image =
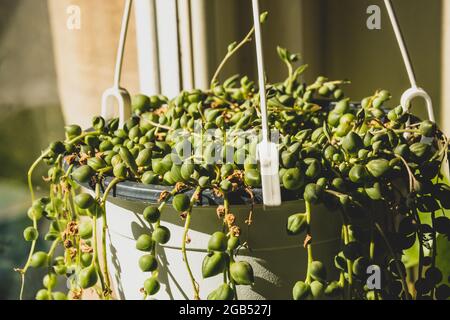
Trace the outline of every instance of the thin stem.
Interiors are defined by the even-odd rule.
[[[449,146],[449,142],[448,138],[444,135],[443,140],[444,141],[442,141],[445,146],[443,148],[441,145],[441,150],[439,152],[437,156],[433,156],[430,160],[438,159],[443,157],[446,153],[448,153]],[[443,158],[441,161],[442,162]]]
[[[32,202],[36,201],[35,200],[35,195],[33,186],[32,181],[32,176],[36,168],[40,163],[43,159],[49,155],[51,151],[52,150],[48,149],[47,150],[43,152],[41,156],[32,164],[28,171],[27,178]],[[87,132],[73,139],[68,141],[66,140],[67,143],[70,144],[74,143],[88,136],[98,135],[100,133],[96,132]]]
[[[24,267],[21,269],[15,269],[15,271],[19,272],[21,275],[21,285],[20,289],[19,298],[21,300],[23,300],[23,296],[25,284],[25,275],[28,270],[30,266],[31,260],[35,250],[37,242],[37,239],[36,239],[32,241],[27,260]],[[28,180],[33,204],[34,202],[34,194],[31,177],[33,172],[36,167],[45,156],[45,152],[31,167],[28,173]],[[38,227],[36,218],[33,214],[33,227],[37,230]]]
[[[392,155],[401,160],[404,165],[404,166],[408,173],[409,178],[409,182],[410,192],[414,192],[414,183],[416,180],[415,176],[414,175],[405,158],[392,152],[387,151],[383,151],[386,153]]]
[[[344,210],[341,210],[342,220],[343,220],[342,233],[343,239],[344,241],[344,245],[346,245],[350,242],[350,238],[348,224],[348,219]],[[346,259],[348,278],[348,297],[350,300],[352,296],[353,278],[353,263],[350,259]]]
[[[79,214],[77,206],[74,205],[74,199],[76,195],[75,190],[72,188],[71,187],[70,194],[70,201],[69,201],[74,213],[76,217],[79,217]]]
[[[58,244],[60,243],[61,239],[59,238],[55,240],[54,240],[50,249],[48,253],[48,258],[49,258],[48,262],[50,266],[51,263],[51,259],[52,261],[53,256]]]
[[[230,269],[231,265],[234,261],[233,252],[229,251],[230,263],[229,261],[228,267],[228,271],[231,287],[234,292],[236,302],[238,299],[237,287],[235,282],[231,275]],[[228,196],[228,193],[224,192],[224,211],[225,217],[230,211],[230,204]],[[227,227],[224,220],[223,225],[223,229],[227,228]]]
[[[285,63],[288,69],[288,75],[287,86],[288,92],[291,92],[292,90],[293,83],[295,79],[293,79],[294,72],[293,71],[293,67],[291,63],[287,60],[285,60]]]
[[[157,128],[162,129],[169,131],[174,131],[174,129],[168,126],[162,125],[154,122],[150,120],[144,120],[147,122],[151,125]]]
[[[51,247],[48,253],[48,261],[49,275],[51,272],[52,262],[54,254],[55,251],[57,247],[60,242],[60,238],[58,236],[58,239],[57,239],[53,242]],[[46,288],[48,289],[51,298],[51,293],[52,291],[51,287]]]
[[[238,104],[234,103],[231,101],[225,98],[221,97],[217,96],[219,95],[214,94],[214,92],[208,92],[208,96],[209,96],[222,101],[231,106],[232,107],[236,107],[237,105]]]
[[[15,270],[18,271],[21,275],[21,284],[19,298],[21,300],[23,300],[23,296],[25,283],[25,275],[30,265],[32,256],[33,256],[37,241],[37,239],[32,241],[29,253],[28,258],[24,267],[21,269]],[[37,231],[37,220],[34,216],[33,219],[33,226]]]
[[[345,285],[345,275],[343,271],[341,271],[340,274],[339,280],[339,284],[343,289]]]
[[[369,254],[369,258],[370,262],[373,262],[374,261],[375,249],[375,237],[374,222],[374,218],[373,214],[374,212],[373,203],[371,204],[370,219],[370,237]]]
[[[420,228],[418,228],[417,233],[418,238],[419,242],[419,258],[418,273],[419,279],[422,279],[423,275],[424,261],[424,252],[423,243],[424,235]],[[413,208],[412,211],[418,225],[422,225],[421,220],[416,208]]]
[[[19,298],[21,300],[23,300],[23,296],[25,281],[25,274],[24,272],[20,272],[21,276],[21,284]]]
[[[433,235],[433,240],[432,257],[432,267],[434,267],[436,266],[437,248],[437,237],[435,232]],[[434,212],[433,211],[431,215],[432,223],[433,227],[435,227],[436,223],[436,213]]]
[[[374,235],[373,228],[371,230],[371,237],[369,251],[369,257],[370,261],[373,261],[374,257],[375,247]]]
[[[342,288],[345,288],[345,273],[342,269],[340,272],[339,283]],[[341,245],[343,240],[344,242],[344,226],[343,224],[341,231]],[[345,299],[345,294],[344,289],[342,293],[342,298]]]
[[[224,67],[233,55],[237,52],[246,44],[252,40],[252,37],[255,31],[255,30],[254,26],[242,41],[232,50],[228,52],[216,71],[211,81],[210,87],[213,88],[217,82],[219,76]]]
[[[172,197],[178,192],[178,189],[176,188],[174,188],[170,193],[168,197],[164,199],[163,203],[162,201],[158,208],[158,209],[161,214],[163,210],[166,206],[167,205],[167,201]],[[158,220],[155,225],[156,227],[160,226],[160,220]]]
[[[437,248],[437,236],[435,231],[433,234],[432,259],[432,266],[433,268],[436,267]],[[436,224],[435,219],[436,221],[436,213],[434,212],[433,211],[431,215],[432,223],[432,224],[434,228]],[[436,287],[434,287],[431,292],[431,297],[434,297],[436,289]]]
[[[101,200],[102,202],[102,207],[104,210],[106,203],[107,199],[111,191],[118,183],[122,181],[122,179],[118,178],[114,178],[105,190],[105,191]]]
[[[313,256],[312,251],[311,240],[309,240],[307,246],[307,252],[308,260],[306,282],[307,284],[311,283],[311,265],[313,261]],[[311,205],[307,200],[306,203],[306,220],[308,228],[308,236],[311,236],[311,228],[310,230],[311,224]]]
[[[108,289],[106,288],[104,279],[102,271],[101,272],[100,267],[98,253],[97,232],[97,224],[98,222],[97,217],[93,217],[93,234],[94,240],[93,238],[94,244],[94,257],[92,263],[92,264],[95,268],[97,273],[99,276],[101,284],[102,290],[102,292],[101,297],[104,298],[105,293]]]
[[[371,217],[370,235],[369,255],[369,261],[374,264],[375,248],[375,232],[373,224],[373,217]],[[379,293],[377,289],[374,289],[375,299],[375,300],[379,300]]]
[[[375,225],[379,233],[383,239],[387,247],[389,252],[394,259],[397,271],[401,279],[402,287],[405,294],[406,299],[409,300],[410,298],[405,275],[404,275],[398,259],[384,232],[379,224],[375,222]]]
[[[227,193],[224,193],[224,213],[225,215],[229,214],[230,210],[230,204],[229,200],[228,195]]]
[[[100,279],[102,290],[102,297],[105,298],[105,293],[110,291],[109,290],[109,286],[108,289],[105,285],[105,283],[102,271],[100,270],[100,266],[98,254],[97,227],[98,222],[97,217],[98,216],[94,215],[93,220],[93,234],[94,252],[94,256],[92,261],[92,265],[95,267]],[[97,202],[100,196],[100,185],[101,184],[97,183],[95,188],[96,196],[96,200]]]
[[[70,204],[70,193],[67,189],[66,191],[65,189],[63,197],[64,207],[68,215],[67,217],[69,221],[74,221],[73,215],[72,214],[73,210]]]
[[[76,245],[76,255],[74,261],[77,267],[77,269],[80,269],[81,263],[81,238],[78,234],[77,236],[76,239],[77,240]],[[66,250],[66,259],[70,260],[68,261],[72,263],[72,259],[70,255]],[[67,264],[67,261],[66,262]]]
[[[421,134],[420,130],[416,129],[384,129],[377,131],[377,134],[388,133],[386,132],[391,131],[398,134],[409,133],[420,135]]]
[[[190,266],[187,255],[186,246],[188,234],[190,226],[193,207],[197,200],[197,197],[201,190],[198,186],[192,197],[190,202],[190,206],[187,212],[185,223],[183,236],[182,243],[182,250],[183,260],[186,266],[194,291],[194,300],[200,300],[199,289],[199,284],[195,279]]]
[[[111,288],[110,277],[107,258],[106,241],[106,236],[108,228],[106,212],[106,204],[107,198],[112,189],[122,180],[119,178],[114,178],[108,186],[105,191],[103,195],[102,202],[102,220],[103,224],[102,231],[102,252],[103,266],[104,270],[103,271],[105,279],[106,284],[106,288]]]
[[[353,282],[353,264],[351,260],[347,259],[346,258],[347,263],[348,279],[349,286],[349,290],[350,294],[351,294]],[[347,245],[350,241],[348,224],[346,222],[344,226],[343,225],[344,239],[344,243]]]
[[[47,254],[47,260],[48,274],[52,273],[51,272],[51,268],[52,264],[53,256],[55,253],[56,248],[61,240],[58,236],[58,239],[54,240]],[[48,287],[47,290],[49,293],[51,299],[52,296],[52,291],[51,287]]]
[[[35,199],[35,195],[32,181],[32,177],[33,173],[36,168],[45,157],[49,155],[50,151],[51,150],[48,150],[42,154],[31,166],[29,169],[27,176],[28,184],[32,203],[34,203]]]
[[[231,264],[235,262],[232,251],[229,251],[230,263],[229,263],[226,271],[228,272],[230,283],[231,288],[233,289],[234,295],[235,300],[238,301],[238,296],[236,283],[235,282],[231,275]]]

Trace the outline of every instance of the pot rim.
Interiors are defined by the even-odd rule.
[[[171,192],[174,186],[148,185],[138,182],[128,181],[124,181],[116,184],[116,185],[111,191],[109,197],[116,198],[127,201],[134,201],[145,202],[155,204],[159,202],[160,195],[164,192]],[[263,205],[262,188],[252,188],[253,198],[249,194],[244,191],[229,192],[229,200],[231,205]],[[210,189],[204,189],[196,206],[206,206],[223,205],[223,198],[218,196]],[[282,189],[282,202],[301,200],[298,193],[297,193]],[[109,176],[104,178],[104,183],[102,186],[102,194],[114,178]],[[92,184],[86,183],[80,183],[77,181],[78,184],[90,190],[94,190],[95,188]],[[195,191],[191,189],[183,193],[191,197]],[[171,205],[171,197],[167,202]]]

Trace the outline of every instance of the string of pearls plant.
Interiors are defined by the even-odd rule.
[[[217,80],[225,63],[253,37],[253,28],[242,42],[232,44],[209,89],[184,92],[170,100],[166,97],[137,95],[133,99],[133,116],[120,128],[117,119],[107,121],[99,116],[94,119],[90,130],[84,131],[77,125],[66,126],[66,140],[52,143],[29,169],[28,176],[32,204],[28,212],[32,225],[24,230],[24,238],[31,243],[29,257],[23,267],[15,270],[22,276],[21,298],[24,291],[24,281],[29,268],[45,268],[47,273],[43,280],[43,288],[36,293],[37,300],[82,299],[84,290],[92,287],[101,299],[112,299],[112,292],[108,267],[106,241],[108,212],[104,209],[108,197],[117,184],[126,180],[171,187],[171,191],[161,193],[159,202],[145,209],[142,215],[153,231],[139,236],[135,246],[143,255],[137,262],[142,272],[150,274],[141,289],[146,298],[159,292],[158,269],[158,248],[169,241],[172,233],[164,224],[164,210],[170,202],[186,223],[181,244],[183,259],[191,279],[195,299],[200,299],[201,281],[194,278],[186,248],[189,241],[189,232],[196,205],[203,191],[209,189],[224,200],[218,208],[218,228],[209,241],[202,269],[203,279],[223,274],[223,284],[207,296],[212,300],[237,300],[237,286],[251,286],[255,281],[252,265],[239,259],[238,250],[246,243],[240,239],[240,226],[236,225],[230,194],[245,193],[251,196],[261,183],[256,156],[257,139],[249,142],[237,133],[261,128],[258,90],[248,77],[234,76],[220,84]],[[349,81],[332,81],[322,76],[309,86],[299,79],[308,66],[295,67],[299,56],[279,47],[277,52],[289,71],[285,82],[272,84],[267,86],[270,127],[279,132],[280,174],[283,191],[305,201],[307,212],[293,213],[286,223],[286,232],[303,244],[307,253],[307,271],[291,290],[294,299],[447,299],[449,289],[437,264],[438,243],[450,235],[450,223],[445,210],[450,209],[450,188],[441,174],[448,152],[448,139],[432,122],[420,120],[399,107],[389,108],[390,92],[379,90],[355,106],[342,90]],[[312,245],[315,231],[310,227],[318,204],[342,215],[342,250],[332,257],[341,276],[337,279],[329,279],[323,263],[315,258]],[[32,183],[33,172],[42,161],[50,167],[44,180],[49,186],[47,197],[36,198]],[[404,251],[415,245],[419,254],[418,275],[412,284],[402,260]],[[376,265],[383,274],[382,290],[371,290],[366,285],[368,265]],[[55,292],[56,283],[66,277],[71,285],[68,292]],[[39,236],[50,243],[49,251],[40,251],[36,246]],[[48,233],[40,235],[43,220],[49,223]],[[83,191],[78,184],[90,185],[94,195]],[[431,223],[422,222],[424,215],[431,217]],[[333,106],[325,109],[320,102]],[[60,247],[63,254],[54,256]],[[258,216],[249,217],[248,224]],[[185,192],[194,190],[190,197]]]

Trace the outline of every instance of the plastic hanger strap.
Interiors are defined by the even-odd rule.
[[[120,36],[117,54],[116,61],[115,73],[114,84],[116,88],[119,88],[120,84],[124,54],[125,49],[125,45],[127,36],[130,17],[133,0],[125,0],[125,7],[123,16],[122,21]]]
[[[113,113],[112,110],[114,107],[116,101],[119,112],[119,126],[122,127],[127,118],[131,116],[131,99],[127,90],[120,87],[120,82],[121,78],[124,54],[129,22],[133,1],[134,0],[125,0],[124,10],[117,53],[113,87],[104,92],[102,98],[102,108],[101,113],[103,118],[107,119],[107,120],[111,118]]]
[[[426,102],[429,120],[434,122],[435,118],[432,100],[428,93],[423,89],[418,87],[414,71],[404,38],[399,25],[398,20],[393,7],[391,0],[384,0],[386,7],[401,53],[411,85],[411,88],[406,91],[403,95],[401,101],[402,106],[405,111],[409,111],[413,99],[419,97],[423,98]]]
[[[263,196],[263,201],[265,206],[277,206],[281,205],[281,195],[279,173],[279,154],[277,146],[275,143],[269,141],[268,114],[267,109],[267,102],[265,86],[265,82],[264,61],[262,39],[259,4],[258,0],[253,0],[253,14],[255,29],[255,34],[257,58],[259,84],[260,92],[260,105],[262,120],[262,141],[258,146],[258,158],[260,162],[261,176]]]

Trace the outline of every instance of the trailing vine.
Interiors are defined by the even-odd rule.
[[[36,294],[37,300],[81,299],[86,290],[94,289],[100,299],[113,299],[107,256],[108,199],[115,196],[115,188],[125,181],[164,186],[157,203],[151,204],[141,213],[147,227],[136,239],[136,249],[143,254],[137,262],[142,272],[149,274],[141,290],[144,298],[155,296],[161,289],[159,253],[171,240],[170,226],[165,221],[166,209],[171,206],[178,212],[184,227],[181,243],[181,253],[192,287],[193,299],[229,300],[238,299],[241,286],[252,286],[257,280],[251,262],[241,256],[240,247],[251,247],[251,243],[243,241],[238,220],[233,212],[236,196],[248,195],[254,204],[261,180],[257,158],[258,131],[261,126],[257,87],[247,76],[234,75],[219,85],[218,78],[225,63],[249,41],[254,33],[252,29],[240,43],[232,44],[212,81],[211,90],[183,92],[172,100],[162,96],[137,95],[133,99],[133,116],[120,128],[118,119],[93,118],[92,129],[84,131],[77,125],[66,126],[66,140],[52,143],[32,165],[27,175],[32,202],[28,213],[31,225],[24,230],[24,239],[30,242],[29,256],[23,267],[16,270],[22,278],[21,299],[25,289],[25,278],[30,267],[48,269],[42,288]],[[395,104],[390,108],[391,94],[381,89],[354,105],[342,89],[349,81],[334,81],[321,76],[312,84],[303,83],[300,78],[307,66],[294,67],[299,56],[279,47],[277,52],[289,71],[286,81],[267,85],[270,128],[279,132],[280,170],[281,187],[286,200],[304,200],[305,212],[293,214],[279,226],[305,246],[297,253],[305,257],[306,274],[297,276],[302,280],[285,289],[296,299],[448,299],[449,287],[437,260],[440,250],[436,239],[450,236],[450,221],[445,213],[450,207],[450,190],[442,173],[448,154],[448,140],[433,122],[417,118]],[[217,199],[218,231],[212,234],[207,246],[201,272],[203,279],[197,279],[189,261],[190,231],[196,216],[196,206],[204,205],[202,195],[207,190]],[[319,229],[311,226],[329,222],[320,220],[314,213],[322,207],[342,216],[340,250],[327,261],[318,261],[313,248]],[[43,162],[50,166],[46,180],[49,185],[49,196],[36,199],[32,178],[35,168]],[[412,268],[417,268],[418,277],[413,279],[403,260],[407,249],[417,245],[419,259]],[[367,285],[369,265],[381,271],[382,287],[372,289]],[[48,252],[35,250],[43,224],[46,220],[51,224],[43,239],[51,244]],[[223,283],[212,292],[203,294],[201,282],[213,277],[223,278]],[[60,278],[68,278],[70,285],[68,292],[54,291]],[[246,223],[249,227],[258,218],[251,205]],[[334,279],[325,267],[333,261],[339,277]],[[426,223],[424,216],[429,215],[432,223]],[[63,249],[62,256],[55,256],[59,248]]]

